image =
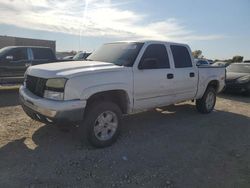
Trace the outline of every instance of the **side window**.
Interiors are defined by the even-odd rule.
[[[175,66],[175,68],[179,68],[192,67],[192,63],[191,58],[189,52],[186,47],[182,46],[175,45],[171,45],[171,50],[173,55]]]
[[[27,49],[25,48],[18,48],[20,49],[15,49],[8,54],[7,56],[13,56],[13,61],[17,61],[26,60],[28,59],[27,54]]]
[[[165,46],[161,44],[152,44],[148,46],[143,55],[139,64],[139,69],[155,69],[170,68],[170,66],[168,54]]]
[[[54,57],[53,52],[49,49],[36,48],[32,48],[34,59],[44,59],[42,60],[54,59]]]

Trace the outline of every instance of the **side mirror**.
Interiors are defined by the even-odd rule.
[[[141,61],[138,67],[138,69],[142,70],[143,69],[156,69],[157,67],[157,59],[155,58],[146,58],[142,61]]]
[[[10,60],[10,61],[14,59],[13,56],[6,56],[6,60]]]
[[[200,61],[197,61],[196,64],[196,66],[200,66],[201,65]]]

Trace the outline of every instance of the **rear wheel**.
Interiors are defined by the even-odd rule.
[[[115,103],[109,102],[97,102],[90,105],[86,113],[87,113],[85,118],[84,125],[83,125],[86,138],[90,144],[96,147],[105,147],[109,146],[115,142],[116,141],[120,131],[120,125],[122,114],[120,109]]]
[[[216,101],[216,90],[212,87],[208,87],[206,91],[201,99],[196,100],[196,107],[199,112],[204,113],[211,113],[209,112],[213,111]]]

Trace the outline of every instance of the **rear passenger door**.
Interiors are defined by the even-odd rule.
[[[191,99],[195,96],[197,91],[198,75],[197,68],[193,66],[192,60],[190,52],[186,46],[176,45],[170,45],[170,49],[172,53],[172,60],[175,68],[174,69],[174,80],[173,89],[175,96],[175,102],[178,102],[184,100]]]
[[[41,64],[48,63],[56,61],[56,59],[52,50],[48,48],[31,48],[33,58],[32,63],[32,65],[36,65]]]
[[[171,103],[173,99],[171,95],[172,95],[171,90],[173,83],[173,71],[170,64],[169,57],[165,44],[149,44],[145,49],[141,58],[139,64],[134,67],[134,106],[135,110],[146,109],[162,106],[166,105]]]

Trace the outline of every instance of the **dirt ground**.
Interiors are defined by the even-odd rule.
[[[77,128],[64,129],[62,130],[55,126],[46,125],[33,121],[25,115],[18,103],[18,97],[17,90],[11,91],[0,91],[0,187],[101,187],[166,187],[171,188],[246,188],[250,188],[250,98],[242,96],[220,95],[217,101],[216,110],[208,115],[202,115],[197,112],[193,103],[184,103],[158,110],[125,117],[121,136],[113,146],[103,149],[95,149],[80,143],[77,136],[79,133]]]

